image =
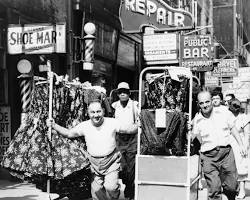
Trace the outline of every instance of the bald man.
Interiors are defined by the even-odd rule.
[[[196,114],[193,120],[192,127],[192,138],[198,136],[201,140],[201,163],[203,172],[207,183],[208,189],[208,200],[222,200],[222,195],[221,197],[222,191],[227,196],[228,200],[235,200],[237,193],[237,172],[236,168],[234,155],[232,149],[230,145],[230,133],[234,136],[239,144],[242,144],[242,142],[238,135],[236,130],[234,126],[234,118],[230,111],[223,109],[213,109],[212,99],[209,91],[203,91],[198,94],[198,102],[201,112]],[[246,150],[242,148],[241,150],[240,150],[242,154],[246,154]]]
[[[57,124],[52,120],[47,120],[47,125],[52,127],[56,131],[63,136],[69,138],[84,136],[85,138],[87,149],[89,155],[88,157],[91,164],[91,168],[93,173],[93,177],[91,185],[92,200],[108,200],[110,199],[115,200],[119,198],[120,188],[118,180],[118,176],[120,168],[120,164],[121,156],[120,152],[116,149],[116,141],[115,137],[117,132],[127,133],[128,134],[133,131],[131,128],[125,126],[119,123],[116,119],[112,118],[104,117],[104,110],[99,100],[94,100],[89,103],[88,110],[89,120],[81,122],[76,126],[70,129],[65,128]]]

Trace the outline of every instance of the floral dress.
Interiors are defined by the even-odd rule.
[[[84,138],[71,139],[65,138],[53,131],[51,139],[49,141],[48,132],[48,128],[45,121],[48,117],[49,92],[48,84],[44,84],[35,86],[32,95],[31,106],[25,124],[22,124],[16,132],[3,158],[1,165],[9,170],[11,174],[25,180],[35,183],[38,188],[46,191],[46,182],[49,177],[51,181],[51,191],[66,196],[73,196],[78,193],[81,198],[90,198],[90,164],[87,158],[86,149]],[[87,102],[97,93],[78,87],[67,87],[64,85],[56,85],[53,90],[53,117],[57,123],[65,127],[69,128],[87,119],[86,111],[87,109]]]

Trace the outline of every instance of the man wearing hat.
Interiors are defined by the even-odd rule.
[[[135,168],[135,157],[137,149],[137,134],[138,126],[137,122],[138,114],[138,102],[131,99],[130,96],[130,89],[129,84],[125,82],[118,83],[117,92],[119,100],[112,104],[112,108],[114,108],[114,117],[120,122],[128,127],[133,130],[131,134],[119,133],[117,135],[117,145],[122,155],[122,162],[121,160],[122,171],[120,175],[125,185],[124,196],[128,199],[134,199],[134,190]]]

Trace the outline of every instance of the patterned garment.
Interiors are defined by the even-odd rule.
[[[53,184],[52,190],[57,191],[59,187],[61,192],[71,194],[72,190],[72,185],[76,185],[80,190],[86,194],[90,194],[90,171],[88,169],[90,164],[86,154],[86,146],[83,138],[71,139],[67,139],[53,131],[52,132],[51,142],[48,136],[48,128],[46,125],[46,120],[48,117],[48,84],[37,85],[32,94],[31,107],[25,124],[22,124],[16,132],[3,158],[1,165],[9,170],[11,174],[22,179],[28,180],[40,186],[46,185],[47,178],[50,177]],[[58,124],[69,128],[87,119],[86,113],[87,105],[84,101],[85,90],[80,88],[72,87],[67,87],[63,85],[54,86],[53,95],[53,117]],[[82,177],[81,180],[75,178],[77,177]]]
[[[187,78],[183,77],[180,78],[181,82],[173,80],[169,77],[164,77],[166,78],[156,78],[154,81],[150,82],[150,83],[146,81],[144,85],[146,98],[146,104],[145,108],[150,109],[162,108],[175,109],[183,112],[185,111],[186,112],[188,108],[187,100],[188,100],[189,83]]]

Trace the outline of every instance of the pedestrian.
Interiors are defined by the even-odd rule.
[[[88,110],[88,114],[90,119],[82,122],[70,129],[65,128],[55,123],[54,120],[47,120],[47,126],[51,126],[58,133],[65,137],[70,138],[79,137],[84,136],[86,142],[88,157],[91,164],[93,175],[91,186],[91,192],[93,200],[107,200],[109,199],[116,200],[119,198],[120,190],[119,180],[118,178],[120,166],[121,155],[119,151],[117,150],[115,136],[117,132],[122,133],[129,133],[130,129],[125,126],[124,124],[120,124],[117,120],[112,118],[104,117],[104,110],[99,100],[94,100],[89,103]]]
[[[235,95],[231,93],[229,93],[225,95],[225,105],[229,107],[229,104],[232,99],[235,99]]]
[[[201,112],[197,113],[192,122],[192,139],[198,136],[201,140],[201,145],[200,154],[202,170],[207,184],[208,190],[208,200],[221,200],[222,189],[223,189],[223,193],[227,196],[228,200],[235,200],[237,193],[237,171],[235,163],[234,155],[232,149],[230,145],[230,134],[233,134],[239,144],[242,144],[239,138],[236,130],[234,126],[234,118],[231,112],[227,110],[223,109],[213,109],[211,93],[207,91],[201,91],[198,95],[198,102]],[[242,155],[246,155],[246,151],[242,145],[241,146],[240,151]]]
[[[219,91],[215,90],[211,92],[212,100],[213,108],[216,109],[223,109],[228,110],[228,107],[223,104],[223,94]]]
[[[235,98],[230,102],[229,109],[233,114],[235,117],[235,126],[242,141],[245,148],[249,150],[249,145],[250,125],[250,120],[248,116],[244,113],[241,113],[241,104],[239,100]],[[245,197],[245,182],[248,176],[248,155],[244,155],[244,156],[241,155],[239,150],[240,148],[234,138],[232,138],[232,142],[231,142],[235,157],[237,172],[238,170],[239,191],[239,195],[238,193],[237,199],[244,199]]]
[[[117,89],[119,100],[113,103],[112,106],[114,109],[114,117],[121,123],[123,123],[132,130],[132,134],[128,134],[120,133],[117,136],[117,142],[118,148],[122,155],[121,166],[122,164],[122,170],[120,176],[122,180],[125,185],[124,196],[128,199],[134,199],[134,195],[135,165],[135,158],[137,150],[137,135],[138,127],[137,123],[138,111],[138,102],[131,99],[130,96],[130,89],[129,84],[125,82],[118,83]]]
[[[219,91],[215,90],[211,92],[213,106],[216,107],[218,107],[222,105],[223,103],[223,94]]]

